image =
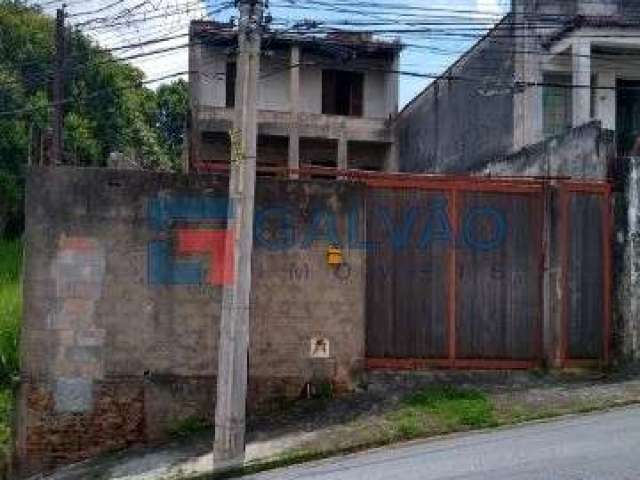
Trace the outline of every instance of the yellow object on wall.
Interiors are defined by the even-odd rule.
[[[340,248],[336,246],[330,246],[327,251],[327,261],[328,265],[333,266],[338,266],[343,264],[343,254]]]

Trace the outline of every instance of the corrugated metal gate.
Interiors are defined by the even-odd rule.
[[[494,180],[445,177],[423,178],[368,179],[367,210],[367,363],[370,368],[414,368],[429,367],[482,368],[529,368],[538,365],[543,357],[543,297],[545,201],[545,182],[533,180]],[[563,290],[561,354],[563,364],[606,359],[608,354],[609,322],[609,229],[609,185],[559,182],[560,229],[556,233],[563,269],[561,284]]]
[[[563,182],[559,189],[559,200],[561,220],[560,237],[563,278],[562,283],[563,294],[562,311],[561,356],[565,366],[589,365],[598,360],[608,361],[611,337],[611,274],[611,217],[609,204],[610,190],[609,185],[574,182]]]

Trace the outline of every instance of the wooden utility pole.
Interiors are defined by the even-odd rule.
[[[253,243],[254,199],[255,194],[257,133],[257,96],[260,59],[263,7],[263,0],[239,0],[239,19],[235,114],[234,130],[231,135],[231,165],[229,183],[229,203],[228,228],[231,233],[227,241],[225,255],[233,255],[233,262],[224,262],[234,270],[225,278],[232,278],[231,283],[224,287],[218,351],[217,380],[217,397],[215,418],[214,469],[219,471],[239,466],[244,463],[245,449],[246,402],[247,385],[251,279],[251,262]]]
[[[52,122],[53,136],[51,148],[50,161],[55,165],[63,163],[63,153],[64,149],[63,142],[64,114],[63,104],[64,94],[64,75],[65,53],[65,5],[56,11],[55,44],[56,51],[55,66],[53,82],[53,117]]]

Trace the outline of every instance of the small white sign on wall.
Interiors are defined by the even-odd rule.
[[[310,343],[310,354],[311,358],[330,358],[330,343],[328,339],[324,337],[312,337]]]

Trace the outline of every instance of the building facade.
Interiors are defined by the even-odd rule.
[[[344,169],[386,170],[395,168],[395,150],[391,122],[398,111],[398,61],[401,48],[400,43],[375,41],[370,35],[342,33],[322,37],[268,33],[264,36],[259,85],[258,142],[258,167],[330,167]],[[230,156],[230,132],[233,126],[236,80],[235,54],[237,45],[237,32],[231,25],[208,21],[198,21],[191,24],[190,71],[190,169],[204,170],[228,163]]]
[[[513,0],[511,12],[439,79],[435,81],[400,113],[397,124],[401,169],[407,171],[465,172],[482,170],[488,162],[566,133],[595,120],[605,129],[615,131],[619,156],[634,151],[640,120],[640,3],[627,0],[588,0],[549,1]]]

